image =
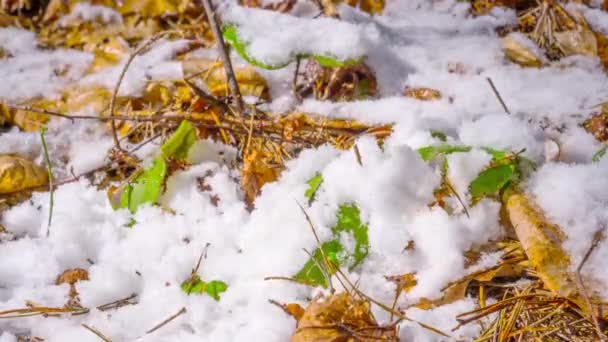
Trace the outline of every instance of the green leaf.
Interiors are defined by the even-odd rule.
[[[428,161],[432,160],[441,155],[445,155],[453,153],[462,152],[468,152],[471,150],[471,146],[466,146],[443,144],[435,145],[423,147],[417,150],[419,154],[424,161]]]
[[[300,271],[295,275],[295,279],[314,286],[321,286],[325,288],[328,286],[327,280],[323,270],[319,267],[323,267],[330,277],[336,272],[336,269],[326,263],[323,257],[323,252],[331,263],[339,267],[346,266],[350,271],[360,264],[369,253],[369,248],[368,227],[361,222],[359,208],[354,204],[342,204],[338,210],[336,226],[332,227],[333,239],[322,244],[321,249],[317,248],[311,257]],[[345,233],[351,235],[355,241],[355,251],[347,251],[339,241],[340,235]]]
[[[198,275],[195,274],[181,284],[181,287],[184,292],[188,294],[194,293],[197,294],[201,294],[205,290],[206,284],[204,281],[202,281]]]
[[[323,67],[341,67],[359,65],[362,61],[362,59],[347,59],[343,61],[331,56],[317,55],[313,55],[313,59]],[[306,57],[305,55],[300,57]]]
[[[355,250],[353,254],[346,257],[346,260],[341,260],[340,264],[348,266],[350,271],[351,270],[360,264],[368,254],[369,250],[368,227],[361,222],[359,208],[354,204],[344,204],[340,206],[338,213],[338,220],[336,225],[332,229],[335,237],[339,237],[340,233],[351,233],[355,241]]]
[[[505,164],[494,166],[483,171],[469,184],[469,190],[471,195],[474,200],[482,198],[482,197],[495,194],[501,190],[504,186],[516,176],[516,166],[511,162],[510,164]]]
[[[439,131],[431,131],[430,133],[432,137],[436,138],[443,142],[446,142],[447,140],[447,136],[446,134]]]
[[[594,162],[598,162],[606,153],[608,149],[608,145],[606,145],[600,149],[593,155],[592,160]]]
[[[190,148],[197,140],[196,130],[189,121],[183,120],[178,128],[175,132],[161,147],[161,153],[164,158],[172,158],[180,160],[186,159]]]
[[[157,158],[150,167],[145,170],[139,177],[137,177],[134,183],[127,185],[121,196],[120,203],[122,208],[127,208],[134,214],[138,208],[138,207],[146,203],[155,203],[160,195],[163,184],[166,176],[167,170],[166,162],[161,158]]]
[[[318,173],[310,179],[307,183],[309,186],[307,190],[305,192],[305,197],[308,198],[310,204],[314,201],[316,192],[317,192],[323,181],[323,178],[321,174]]]
[[[328,283],[326,277],[323,271],[319,266],[323,267],[330,276],[334,274],[336,269],[328,265],[323,258],[323,252],[329,261],[339,266],[338,255],[343,249],[338,240],[332,240],[322,244],[321,249],[317,248],[311,257],[300,271],[295,275],[295,279],[307,284],[314,286],[321,286],[327,289]]]
[[[212,280],[206,284],[204,291],[211,297],[217,301],[221,300],[220,299],[220,294],[226,291],[228,287],[228,285],[224,282],[217,280]]]
[[[492,156],[493,160],[496,160],[505,158],[511,154],[512,154],[510,151],[502,150],[495,149],[490,147],[482,147],[483,150]]]
[[[198,275],[194,274],[192,276],[181,284],[181,289],[189,295],[192,294],[200,294],[205,293],[217,301],[221,300],[220,299],[220,294],[226,291],[228,287],[226,283],[218,280],[214,280],[207,282],[203,281]]]
[[[228,25],[224,26],[222,34],[224,41],[233,47],[238,54],[245,60],[249,63],[255,66],[265,69],[269,70],[273,70],[280,69],[288,65],[292,61],[288,61],[284,64],[272,65],[266,64],[257,60],[249,55],[247,51],[248,43],[241,40],[238,34],[238,28],[234,25]]]

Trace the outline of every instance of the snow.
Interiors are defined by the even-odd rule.
[[[96,327],[114,340],[169,341],[239,341],[255,337],[264,341],[285,341],[293,334],[296,322],[267,300],[305,305],[319,290],[285,281],[263,279],[270,276],[293,276],[310,257],[302,250],[312,251],[318,245],[298,204],[303,204],[321,240],[329,240],[340,204],[356,202],[368,227],[370,254],[360,266],[347,274],[363,292],[382,303],[392,303],[395,288],[384,276],[414,272],[419,284],[399,300],[400,306],[439,296],[442,288],[476,268],[497,263],[497,257],[487,257],[467,270],[462,252],[504,236],[498,221],[500,204],[486,198],[468,209],[470,218],[460,209],[453,215],[429,206],[440,180],[439,166],[423,162],[414,149],[439,142],[429,131],[445,132],[449,143],[474,146],[471,152],[448,155],[448,177],[468,206],[468,184],[492,159],[481,147],[522,151],[541,166],[523,186],[552,220],[569,234],[565,246],[576,265],[589,247],[593,233],[608,221],[608,161],[590,162],[600,145],[578,125],[594,105],[606,99],[608,80],[596,58],[574,56],[540,69],[519,67],[506,61],[495,28],[515,23],[515,12],[495,8],[489,16],[472,18],[465,3],[454,0],[388,1],[384,14],[373,17],[340,5],[341,20],[314,17],[315,8],[297,5],[298,16],[233,6],[221,7],[223,20],[238,24],[241,37],[250,43],[248,53],[267,64],[279,64],[298,54],[329,54],[342,59],[364,56],[379,81],[379,98],[341,104],[309,99],[298,105],[290,93],[294,65],[275,71],[258,70],[268,80],[273,100],[268,106],[275,112],[301,111],[380,124],[394,123],[394,131],[381,148],[368,136],[356,140],[363,164],[359,164],[354,153],[325,146],[304,151],[288,163],[279,180],[264,187],[251,214],[246,210],[238,181],[238,172],[227,166],[236,159],[236,151],[213,141],[199,141],[189,153],[193,166],[172,176],[158,206],[140,208],[133,217],[136,223],[128,228],[131,217],[127,210],[112,211],[106,193],[83,179],[60,186],[56,191],[50,237],[46,237],[49,197],[45,191],[1,214],[0,222],[17,240],[0,242],[0,310],[23,307],[27,299],[48,306],[64,306],[69,287],[53,285],[58,274],[68,268],[87,268],[91,280],[76,284],[83,305],[90,308],[138,293],[139,304],[108,313],[95,310],[77,317],[0,320],[0,341],[13,341],[15,335],[28,331],[49,341],[94,341],[99,339],[81,327],[81,322]],[[33,33],[11,28],[1,28],[0,47],[10,55],[0,60],[0,99],[11,102],[40,96],[55,97],[68,85],[114,87],[128,59],[92,74],[85,74],[93,55],[73,50],[39,50]],[[113,141],[102,123],[51,120],[47,137],[56,178],[64,180],[102,165]],[[149,80],[179,80],[184,77],[177,55],[189,46],[189,41],[161,39],[132,61],[119,90],[119,95],[139,95]],[[469,298],[432,310],[408,309],[407,316],[450,333],[455,338],[472,339],[480,327],[472,323],[452,333],[457,314],[477,308],[474,299]],[[181,289],[207,242],[211,246],[198,274],[205,280],[224,280],[229,286],[218,303],[206,295],[186,295]],[[0,133],[0,153],[16,153],[43,162],[38,134],[12,130]],[[608,243],[602,242],[585,267],[585,275],[608,286],[602,260],[608,258]],[[108,9],[80,3],[66,19],[114,21],[118,18]],[[441,91],[441,100],[425,102],[400,96],[405,86],[425,86]],[[442,338],[412,322],[400,325],[402,340],[438,341]],[[311,206],[304,196],[308,180],[318,172],[325,179]],[[144,333],[184,306],[188,311],[152,335]],[[547,138],[559,144],[559,159],[545,162]],[[138,156],[147,161],[158,152],[158,140],[139,151]],[[491,77],[512,114],[506,114],[485,78]],[[604,14],[591,10],[590,24],[605,26]],[[380,323],[389,323],[389,314],[374,307]],[[212,50],[199,50],[191,55],[216,57]],[[415,243],[414,251],[403,251],[410,240]],[[202,178],[211,190],[198,189]],[[232,54],[237,65],[245,64],[236,54]]]
[[[122,16],[116,11],[108,7],[97,5],[93,5],[86,3],[76,3],[69,14],[60,18],[59,25],[62,26],[68,26],[74,23],[98,20],[103,23],[117,23],[121,24],[123,20]]]

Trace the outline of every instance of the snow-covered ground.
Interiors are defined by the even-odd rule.
[[[48,341],[99,341],[81,322],[95,327],[115,341],[286,341],[294,333],[295,321],[267,300],[305,304],[319,291],[293,282],[263,279],[269,276],[293,276],[310,257],[302,249],[313,250],[317,245],[298,203],[305,203],[306,181],[319,171],[325,178],[315,201],[307,210],[323,241],[329,239],[337,208],[344,202],[356,202],[369,229],[370,256],[348,275],[370,297],[390,305],[395,288],[384,276],[415,272],[419,284],[399,301],[398,306],[439,296],[444,285],[466,274],[463,251],[504,234],[498,222],[500,203],[486,199],[469,209],[470,218],[461,213],[450,216],[440,208],[428,208],[440,180],[439,169],[423,162],[414,149],[439,142],[429,132],[443,131],[451,142],[475,146],[471,152],[449,155],[449,176],[460,196],[468,197],[468,184],[490,161],[482,146],[520,151],[541,165],[524,186],[551,219],[569,235],[565,246],[577,264],[589,246],[593,233],[608,220],[608,158],[596,163],[590,160],[601,144],[579,126],[596,104],[608,99],[608,80],[597,57],[568,57],[541,69],[521,67],[505,60],[495,28],[516,23],[515,12],[496,8],[488,16],[470,17],[467,3],[454,0],[389,0],[382,15],[371,17],[346,6],[340,7],[342,21],[313,19],[312,3],[301,3],[288,15],[229,6],[220,7],[222,16],[240,24],[245,36],[255,40],[251,52],[271,63],[289,58],[285,51],[329,53],[346,58],[365,55],[379,82],[380,99],[337,103],[308,100],[297,106],[291,92],[293,65],[277,71],[259,70],[269,83],[273,100],[268,108],[274,112],[296,110],[375,123],[396,123],[382,151],[372,138],[363,137],[357,142],[364,165],[359,165],[352,151],[340,151],[328,146],[306,151],[290,162],[278,181],[265,186],[252,213],[246,211],[242,193],[224,159],[235,151],[209,141],[198,142],[191,152],[192,167],[171,177],[160,203],[176,212],[170,213],[157,206],[145,206],[133,216],[137,223],[128,229],[131,216],[126,210],[113,211],[105,193],[83,181],[62,185],[56,190],[51,235],[46,237],[49,193],[35,193],[31,199],[5,212],[0,221],[18,239],[0,242],[0,309],[21,308],[29,301],[46,306],[64,306],[69,285],[55,286],[56,276],[66,269],[80,267],[88,270],[90,280],[76,284],[83,307],[94,307],[137,293],[140,304],[106,312],[93,309],[89,314],[66,319],[37,317],[0,320],[0,342],[16,341],[14,335],[29,332]],[[93,55],[73,50],[48,51],[37,48],[34,34],[13,28],[0,28],[0,46],[13,57],[0,59],[0,98],[11,101],[39,95],[53,98],[66,84],[99,84],[113,88],[121,66],[84,76]],[[51,120],[47,137],[52,161],[57,159],[56,178],[69,177],[71,167],[78,173],[100,166],[113,141],[104,126],[96,122]],[[180,64],[172,58],[185,42],[159,42],[149,53],[135,59],[120,90],[125,94],[140,92],[147,79],[182,79]],[[408,316],[466,340],[478,334],[479,325],[472,324],[450,333],[457,324],[454,316],[477,307],[472,298],[431,310],[409,309]],[[181,288],[207,242],[211,246],[198,274],[204,279],[221,279],[230,286],[218,302],[207,296],[186,295]],[[19,153],[43,161],[38,134],[13,131],[0,134],[0,153]],[[602,242],[585,268],[599,276],[608,296],[608,276],[601,261],[608,259],[608,242]],[[435,341],[443,338],[413,323],[402,322],[399,335],[406,341]],[[425,102],[400,95],[406,86],[435,88],[442,93],[442,100]],[[188,311],[152,335],[145,332],[184,306]],[[561,145],[559,160],[548,162],[544,144],[553,139]],[[590,9],[591,24],[608,26],[608,13]],[[486,80],[491,77],[512,114],[506,115]],[[158,152],[158,145],[149,145],[138,153],[149,160]],[[196,180],[212,171],[206,181],[213,191],[201,192]],[[389,323],[389,314],[374,307],[379,323]],[[414,251],[403,251],[410,240],[415,242]],[[490,265],[497,259],[489,256],[481,262]],[[211,195],[219,196],[218,206],[212,204]],[[236,65],[246,63],[234,53]],[[56,74],[56,68],[67,68],[67,72]]]

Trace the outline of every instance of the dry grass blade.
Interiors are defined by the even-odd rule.
[[[178,312],[170,316],[146,332],[146,334],[150,334],[156,331],[169,323],[181,315],[186,313],[187,311],[185,307],[182,307]]]
[[[106,342],[112,342],[112,340],[107,337],[97,329],[88,325],[84,323],[82,323],[81,326],[90,331],[97,336],[102,340]]]

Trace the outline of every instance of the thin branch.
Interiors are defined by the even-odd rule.
[[[511,114],[511,113],[505,103],[490,77],[487,77],[486,79],[490,85],[494,93],[502,106],[504,110],[507,114]]]
[[[114,115],[116,100],[120,86],[129,67],[135,57],[142,53],[145,49],[169,32],[161,32],[142,44],[130,55],[119,76],[119,78],[115,86],[110,103],[110,116],[113,117]],[[119,151],[123,151],[121,147],[118,138],[117,130],[115,121],[111,121],[113,137],[115,146]]]
[[[41,142],[43,149],[45,161],[47,165],[47,169],[49,181],[49,191],[50,195],[49,202],[49,211],[46,236],[48,237],[50,234],[50,230],[52,221],[52,217],[54,204],[54,183],[53,178],[52,167],[48,152],[46,141],[44,135],[46,131],[46,128],[43,128],[40,132],[40,136]]]
[[[186,308],[184,307],[183,307],[175,314],[174,314],[163,321],[146,332],[146,334],[149,334],[161,328],[179,316],[187,312]]]
[[[242,115],[244,108],[242,98],[232,65],[231,61],[228,54],[217,19],[215,10],[212,7],[210,0],[201,0],[202,2],[210,25],[216,41],[218,51],[222,60],[231,94],[234,99],[236,108],[240,115]]]
[[[608,339],[606,335],[602,332],[598,318],[594,311],[592,302],[588,294],[582,278],[581,272],[583,267],[589,258],[592,253],[603,239],[603,235],[604,229],[599,229],[594,235],[591,246],[589,248],[578,266],[575,273],[577,281],[581,291],[580,291],[588,307],[589,313],[592,319],[596,332],[597,336],[600,341],[605,341]]]
[[[107,337],[102,333],[98,330],[93,327],[91,327],[84,323],[80,324],[86,329],[88,330],[97,336],[102,340],[106,342],[112,342],[112,340]]]
[[[312,231],[318,246],[320,252],[326,265],[328,266],[332,265],[329,260],[322,247],[322,244],[314,226],[308,214],[304,208],[300,203],[296,201],[297,204],[305,216],[306,220],[308,223]],[[330,288],[332,293],[334,292],[334,288],[330,277],[328,277],[328,284]],[[312,257],[313,262],[314,261],[314,257]]]

